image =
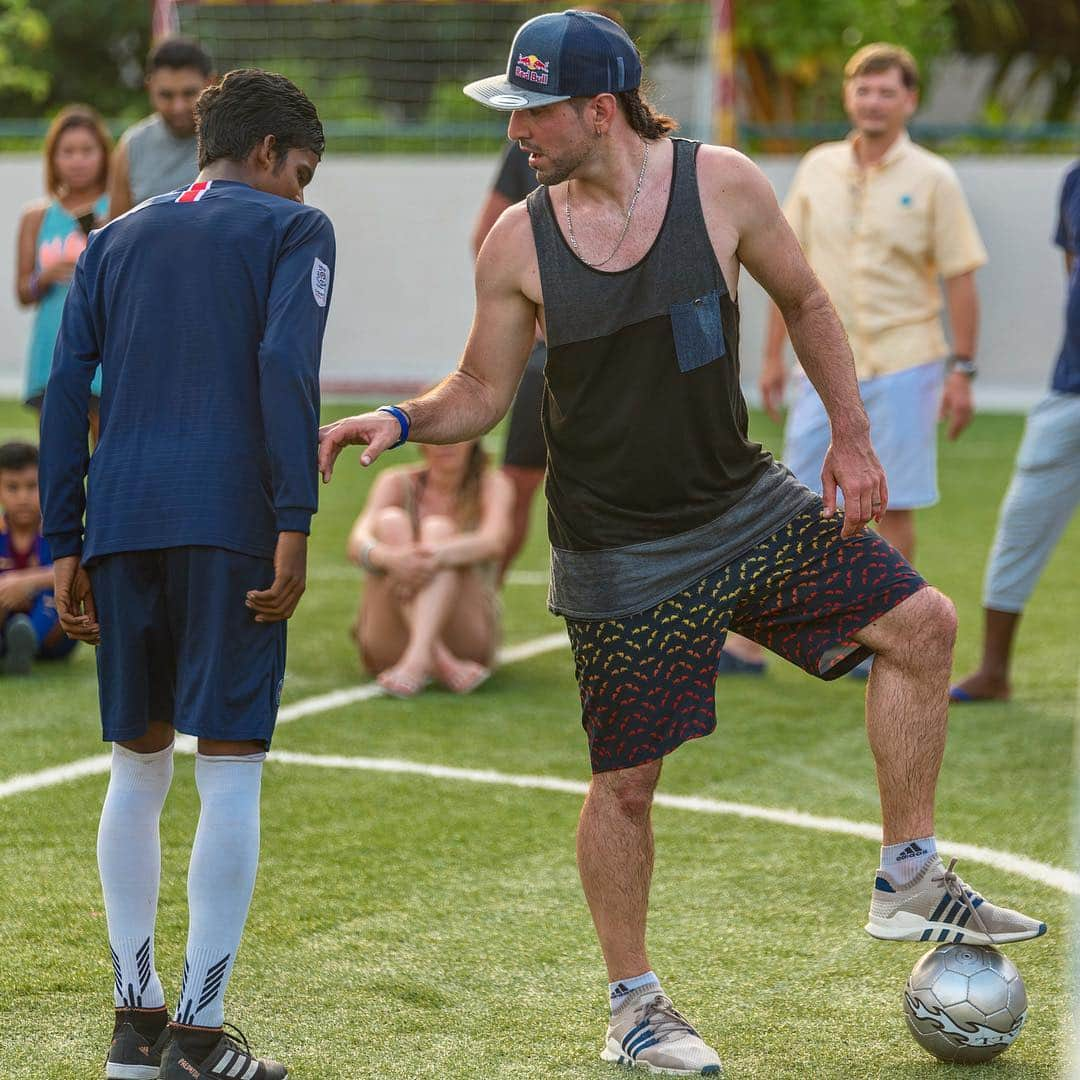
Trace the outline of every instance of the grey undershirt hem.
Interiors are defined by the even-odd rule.
[[[552,613],[579,620],[597,620],[622,617],[648,610],[735,559],[785,525],[794,517],[820,501],[820,497],[797,481],[787,468],[775,462],[737,504],[709,523],[673,536],[618,548],[580,552],[552,547],[548,606]]]

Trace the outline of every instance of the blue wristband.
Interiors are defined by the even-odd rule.
[[[411,424],[408,414],[402,409],[396,406],[389,405],[385,405],[378,408],[376,411],[386,412],[393,416],[398,421],[400,429],[400,438],[390,449],[394,449],[401,446],[408,440]]]

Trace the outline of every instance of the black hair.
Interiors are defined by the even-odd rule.
[[[146,60],[146,73],[148,77],[161,68],[178,69],[191,68],[197,70],[207,79],[213,71],[213,62],[209,53],[195,39],[178,35],[171,35],[162,39],[151,48]]]
[[[257,69],[239,69],[227,73],[220,82],[204,90],[195,104],[198,150],[198,165],[201,170],[220,158],[243,163],[257,144],[270,134],[275,137],[274,153],[281,160],[290,149],[307,149],[321,157],[325,147],[325,136],[315,106],[303,92],[284,76]]]
[[[7,471],[19,471],[38,465],[39,456],[37,447],[29,443],[18,441],[13,441],[0,445],[0,473]]]

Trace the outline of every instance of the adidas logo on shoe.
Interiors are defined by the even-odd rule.
[[[162,1056],[159,1080],[226,1080],[288,1080],[288,1073],[283,1065],[270,1059],[255,1058],[242,1034],[233,1027],[240,1043],[217,1029],[202,1029],[174,1023],[171,1027],[174,1037]]]
[[[158,1080],[162,1051],[169,1038],[166,1026],[168,1014],[165,1008],[144,1010],[117,1009],[116,1013],[114,1031],[106,1063],[105,1077],[109,1080]]]

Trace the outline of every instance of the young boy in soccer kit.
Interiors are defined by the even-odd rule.
[[[35,659],[59,659],[70,654],[77,643],[65,636],[59,622],[53,597],[52,558],[48,543],[41,534],[41,517],[38,490],[38,450],[30,443],[12,442],[0,446],[0,674],[28,674]]]
[[[325,144],[315,107],[288,79],[259,71],[234,71],[198,100],[200,177],[187,188],[151,199],[94,234],[76,269],[44,407],[42,472],[45,533],[56,559],[56,600],[62,625],[71,637],[96,643],[103,736],[114,744],[110,783],[99,828],[98,855],[115,977],[116,1024],[105,1075],[112,1080],[286,1079],[285,1066],[255,1056],[223,1034],[223,1000],[249,907],[258,863],[260,774],[274,728],[285,666],[286,625],[304,590],[307,536],[317,503],[318,372],[335,256],[333,228],[324,214],[303,204],[303,187],[312,179]],[[189,932],[179,1002],[171,1025],[154,959],[154,929],[160,873],[159,817],[171,782],[174,729],[199,737],[194,773],[202,805],[188,874]],[[89,460],[85,428],[90,379],[99,361],[102,369],[101,441]]]

